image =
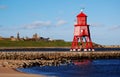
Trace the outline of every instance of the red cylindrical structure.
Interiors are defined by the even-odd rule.
[[[74,35],[72,43],[71,50],[69,51],[82,51],[80,50],[89,51],[94,51],[93,46],[90,35],[89,25],[87,23],[87,15],[85,14],[81,11],[81,13],[77,15],[77,22],[74,26]]]

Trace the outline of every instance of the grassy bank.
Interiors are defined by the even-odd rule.
[[[62,41],[58,40],[60,41],[18,41],[4,40],[0,40],[0,47],[71,47],[72,42],[71,44],[71,42]],[[96,47],[100,48],[103,46],[98,44],[93,43],[93,46]]]
[[[4,40],[0,40],[0,47],[70,47],[71,46],[71,42],[59,41],[16,41]]]

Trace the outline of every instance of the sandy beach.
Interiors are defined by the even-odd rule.
[[[32,74],[28,74],[16,71],[16,70],[12,68],[4,67],[0,66],[0,77],[47,77],[45,76]]]

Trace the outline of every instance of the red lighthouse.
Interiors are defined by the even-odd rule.
[[[84,14],[82,10],[81,13],[77,15],[77,21],[74,26],[74,35],[72,45],[70,51],[83,51],[81,50],[86,51],[94,51],[93,46],[90,35],[89,25],[87,23],[87,16],[85,13]]]

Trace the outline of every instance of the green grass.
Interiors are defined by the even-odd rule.
[[[61,40],[57,41],[13,41],[6,39],[8,40],[0,40],[0,47],[71,47],[71,42],[59,41]],[[95,43],[93,43],[93,46],[96,47],[100,47],[100,48],[103,46]]]
[[[0,47],[70,47],[71,46],[71,42],[59,41],[51,41],[53,42],[47,41],[16,41],[4,40],[0,40]]]

